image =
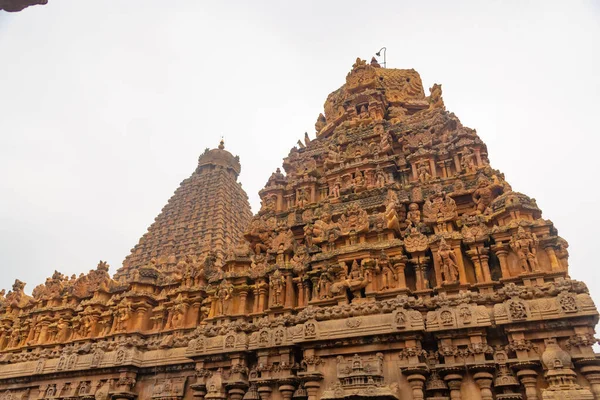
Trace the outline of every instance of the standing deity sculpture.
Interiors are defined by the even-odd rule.
[[[126,298],[121,301],[117,310],[116,319],[115,331],[118,332],[127,331],[127,324],[130,318],[132,310],[130,301]]]
[[[454,252],[451,247],[447,244],[443,238],[442,239],[439,244],[439,248],[436,255],[441,271],[442,279],[443,279],[442,284],[452,284],[457,282],[459,273],[457,258]]]
[[[478,183],[477,187],[473,193],[472,198],[475,204],[475,213],[486,213],[487,208],[489,207],[492,202],[494,198],[494,190],[501,188],[499,185],[493,184],[484,176],[483,176],[478,179]]]
[[[336,199],[340,197],[341,186],[342,184],[341,179],[338,177],[330,187],[329,196],[330,197],[334,199]]]
[[[219,286],[216,292],[217,302],[217,306],[216,315],[227,315],[228,309],[228,301],[231,297],[233,292],[233,285],[229,283],[224,279]]]
[[[421,220],[421,213],[419,209],[419,205],[416,203],[411,203],[409,206],[409,210],[407,214],[407,221],[410,225],[417,226],[420,224]]]
[[[281,273],[278,268],[271,276],[269,280],[269,284],[271,289],[272,303],[273,306],[279,306],[283,304],[283,295],[285,288],[285,277]]]
[[[461,162],[461,166],[462,170],[466,173],[471,173],[476,171],[477,169],[474,158],[475,156],[473,152],[470,148],[466,147],[464,147],[462,151],[460,162]]]
[[[387,181],[386,176],[383,170],[378,166],[377,165],[376,172],[376,186],[380,188],[382,188],[386,186]]]
[[[428,161],[422,161],[417,164],[417,174],[418,178],[421,183],[425,183],[432,179],[429,163]]]
[[[305,206],[309,204],[309,196],[306,189],[302,188],[298,190],[297,195],[296,206],[299,208],[304,208]]]
[[[510,246],[517,255],[522,272],[534,272],[538,271],[537,248],[538,240],[535,234],[526,231],[521,227],[519,227],[516,234],[510,239]]]
[[[381,290],[387,290],[396,286],[394,282],[398,280],[398,276],[397,275],[390,265],[388,255],[382,250],[379,258],[377,261],[377,266],[380,271],[381,277]]]

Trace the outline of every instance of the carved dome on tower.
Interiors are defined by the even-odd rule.
[[[241,167],[239,157],[233,155],[225,149],[223,140],[222,139],[218,147],[218,148],[210,150],[207,148],[202,155],[200,155],[198,162],[198,169],[207,166],[216,166],[225,168],[234,172],[237,177],[241,173]]]

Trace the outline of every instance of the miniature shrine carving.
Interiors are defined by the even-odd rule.
[[[491,167],[483,140],[445,108],[441,85],[433,85],[426,96],[419,74],[413,70],[382,68],[379,62],[356,59],[344,85],[329,95],[312,134],[305,133],[260,191],[261,207],[254,217],[239,182],[240,160],[225,149],[224,142],[201,153],[195,171],[184,181],[112,278],[106,261],[81,276],[66,276],[56,271],[28,295],[18,279],[9,292],[0,291],[0,399],[218,399],[307,400],[330,399],[456,399],[509,400],[600,399],[600,362],[593,349],[598,313],[585,285],[568,277],[568,245],[530,196],[513,191],[500,172]]]

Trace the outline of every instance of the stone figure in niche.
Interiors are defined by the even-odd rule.
[[[526,231],[521,227],[519,227],[516,235],[513,236],[510,241],[510,246],[517,255],[522,272],[535,272],[538,270],[537,251],[538,240],[535,234]]]
[[[332,185],[330,189],[329,197],[336,199],[340,197],[340,192],[342,183],[340,178],[338,177]]]
[[[397,275],[392,269],[389,264],[385,264],[382,268],[382,285],[381,289],[386,290],[395,287],[395,283],[392,282],[397,280],[398,279]]]
[[[302,188],[298,190],[297,197],[296,205],[298,208],[302,208],[309,204],[309,197],[306,189]]]
[[[476,171],[477,169],[474,159],[474,155],[473,151],[469,148],[468,147],[464,147],[462,153],[460,163],[461,161],[461,167],[465,173],[471,173]]]
[[[475,213],[486,213],[487,208],[489,207],[494,198],[494,191],[501,188],[501,186],[493,184],[484,176],[479,178],[478,183],[476,190],[472,193],[472,199],[475,204]]]
[[[385,174],[378,165],[377,167],[376,172],[376,186],[380,188],[382,188],[386,186],[387,180]]]
[[[407,222],[412,225],[414,226],[418,226],[421,221],[421,213],[419,209],[419,205],[416,203],[411,203],[409,206],[409,210],[407,214]]]
[[[273,306],[277,306],[282,305],[283,301],[283,294],[285,287],[285,278],[278,269],[276,270],[270,278],[271,293],[273,297]]]
[[[330,292],[331,281],[328,273],[322,273],[319,278],[317,290],[319,300],[320,299],[324,299],[329,298],[331,297]]]
[[[390,134],[386,132],[382,132],[381,134],[381,138],[380,145],[381,152],[387,154],[392,151],[392,147],[391,142],[392,142]]]
[[[456,256],[454,252],[451,247],[447,244],[442,237],[436,256],[440,265],[443,282],[443,284],[449,284],[456,283],[458,279],[458,265]]]
[[[417,164],[417,172],[418,178],[421,183],[423,183],[427,182],[432,179],[429,163],[428,161],[423,161]]]
[[[127,330],[127,324],[130,318],[132,311],[131,305],[130,301],[126,298],[127,299],[123,299],[117,312],[116,331],[119,332]]]
[[[228,300],[231,298],[233,290],[233,285],[226,282],[228,281],[223,280],[218,289],[216,293],[218,299],[217,306],[217,315],[226,315],[228,311],[227,308]]]

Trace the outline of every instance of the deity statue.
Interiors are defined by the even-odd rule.
[[[227,307],[227,301],[231,298],[233,291],[233,285],[229,283],[225,280],[223,280],[217,290],[216,295],[218,300],[217,305],[217,310],[216,315],[227,315],[228,310]]]
[[[297,195],[296,206],[299,208],[303,208],[307,205],[309,204],[309,196],[305,188],[302,188],[298,190]]]
[[[127,330],[127,323],[130,318],[132,311],[131,303],[128,298],[124,298],[119,305],[119,307],[117,310],[117,317],[115,329],[116,332],[121,332]]]
[[[451,247],[447,244],[443,238],[442,238],[440,242],[436,257],[440,266],[443,281],[441,282],[444,284],[452,284],[457,282],[459,273],[457,257]]]
[[[517,255],[522,272],[534,272],[538,271],[537,248],[538,240],[535,234],[525,231],[523,227],[519,227],[516,234],[510,239],[510,246]]]
[[[331,144],[328,149],[327,157],[324,161],[326,167],[330,169],[335,167],[340,161],[340,157],[339,146],[337,149],[335,145]]]
[[[321,299],[325,299],[331,297],[330,294],[330,289],[331,283],[328,272],[325,272],[320,275],[318,282],[317,290],[318,298]]]
[[[473,151],[469,148],[465,146],[463,149],[460,162],[461,162],[461,168],[462,168],[464,172],[469,173],[476,172],[477,169],[474,158],[475,157]]]
[[[386,253],[382,250],[379,258],[377,261],[377,265],[380,270],[381,275],[382,279],[382,283],[381,290],[387,290],[396,286],[393,282],[399,280],[397,275],[390,266],[389,259]]]
[[[399,218],[398,214],[396,210],[396,202],[391,199],[386,203],[385,217],[387,224],[387,228],[399,233],[400,231],[400,227]]]
[[[427,161],[422,161],[417,164],[417,172],[418,178],[421,183],[425,183],[432,179],[432,176],[430,170],[429,162]]]
[[[476,190],[472,193],[472,198],[475,204],[475,212],[481,214],[485,213],[487,209],[492,202],[494,198],[494,191],[499,188],[498,186],[493,184],[484,176],[483,176],[478,179],[478,184]]]
[[[285,288],[285,277],[281,273],[278,268],[271,276],[269,282],[271,290],[271,295],[273,296],[272,305],[274,306],[278,306],[282,305],[283,301],[283,295]]]
[[[342,183],[340,178],[338,177],[330,187],[329,197],[336,199],[340,197],[340,192]]]
[[[380,151],[385,154],[389,154],[392,150],[392,146],[391,142],[392,142],[391,136],[387,131],[386,133],[385,131],[381,133],[380,147]]]
[[[387,179],[384,172],[383,172],[379,166],[377,166],[376,171],[376,185],[377,187],[382,188],[386,186],[387,180]]]
[[[419,209],[419,205],[416,203],[411,203],[409,206],[409,210],[407,214],[407,219],[408,223],[414,225],[412,226],[417,226],[420,224],[421,220],[421,213]]]

